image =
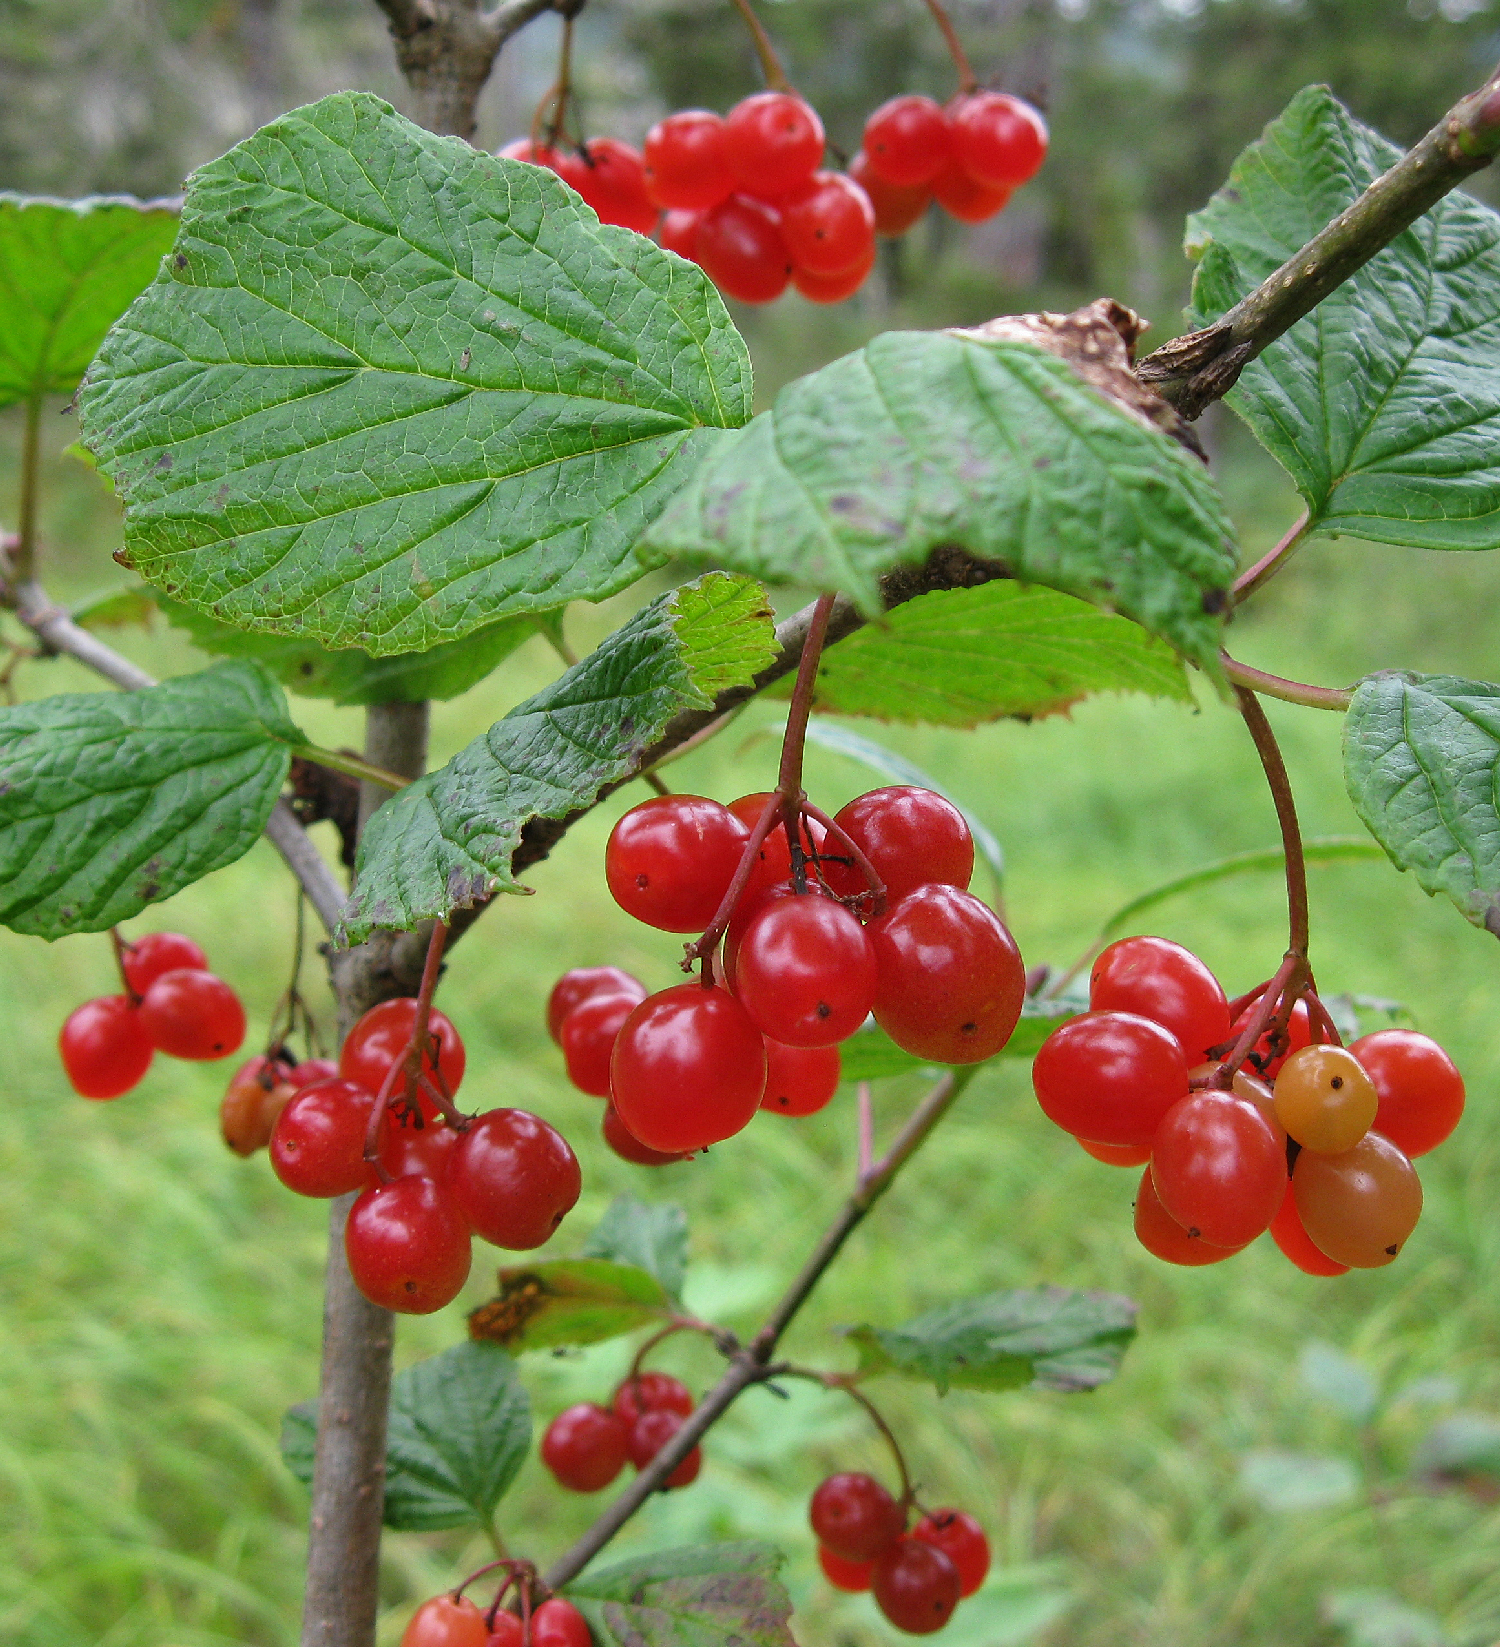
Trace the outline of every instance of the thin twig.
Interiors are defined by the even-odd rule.
[[[1248,688],[1254,692],[1307,707],[1343,712],[1348,709],[1354,695],[1352,688],[1327,688],[1289,680],[1246,665],[1221,650],[1220,659],[1225,674],[1237,690]]]
[[[791,87],[779,58],[762,24],[746,0],[732,0],[735,6],[751,33],[768,87],[784,92],[791,92]]]
[[[978,89],[979,83],[950,18],[940,0],[924,0],[943,36],[958,75],[960,95],[966,95]]]
[[[1280,571],[1309,535],[1310,514],[1305,510],[1302,515],[1270,551],[1236,579],[1232,589],[1232,602],[1234,606],[1240,605]]]
[[[1285,854],[1289,931],[1288,952],[1305,958],[1308,952],[1309,917],[1306,869],[1294,798],[1285,764],[1276,738],[1254,693],[1237,685],[1235,692],[1244,719],[1260,758],[1276,809]]]

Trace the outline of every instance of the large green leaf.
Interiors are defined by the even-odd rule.
[[[239,660],[134,693],[62,694],[0,712],[0,920],[15,930],[52,939],[71,933],[104,930],[242,856],[260,836],[287,775],[293,749],[307,740],[290,720],[281,688],[255,663]]]
[[[636,1265],[586,1257],[501,1268],[498,1275],[501,1290],[497,1297],[471,1313],[468,1326],[473,1339],[497,1343],[514,1352],[544,1348],[585,1345],[620,1336],[665,1319],[671,1312],[671,1298],[659,1278]]]
[[[1083,383],[1065,361],[1032,344],[945,333],[891,333],[781,390],[772,408],[718,446],[643,538],[646,559],[710,560],[769,580],[844,590],[872,615],[880,609],[879,576],[898,564],[921,562],[938,546],[953,545],[1005,565],[1016,577],[1118,609],[1217,675],[1221,617],[1235,564],[1224,507],[1203,465],[1173,441]]]
[[[121,197],[94,197],[70,202],[0,193],[0,407],[47,393],[72,394],[109,327],[151,279],[177,231],[177,215],[173,206]]]
[[[422,131],[373,96],[342,92],[274,121],[190,178],[178,245],[155,282],[108,336],[79,397],[85,437],[125,503],[126,556],[167,593],[229,623],[383,654],[425,649],[511,615],[609,595],[640,575],[630,545],[720,432],[749,416],[749,360],[720,300],[702,272],[630,231],[605,225],[552,173]]]
[[[1358,686],[1346,717],[1344,744],[1345,781],[1357,813],[1398,868],[1411,871],[1427,893],[1445,893],[1471,922],[1500,934],[1500,686],[1454,678],[1388,672],[1369,677]]]
[[[859,1350],[862,1373],[892,1373],[933,1383],[941,1393],[951,1387],[998,1391],[1030,1385],[1066,1392],[1092,1389],[1112,1378],[1135,1331],[1136,1304],[1118,1295],[1049,1287],[998,1292],[930,1312],[893,1331],[861,1325],[850,1333]]]
[[[796,1647],[788,1626],[792,1601],[776,1577],[784,1557],[772,1545],[737,1542],[666,1551],[588,1573],[568,1586],[566,1592],[587,1616],[598,1647]]]
[[[361,842],[356,889],[345,912],[344,929],[351,942],[359,942],[376,926],[409,929],[427,917],[447,918],[453,911],[516,885],[510,865],[524,825],[532,818],[560,818],[592,804],[604,787],[625,777],[676,712],[707,707],[722,688],[746,682],[775,655],[774,628],[763,590],[752,581],[716,573],[659,598],[541,693],[519,705],[442,768],[402,790],[376,812]]]
[[[646,1203],[628,1194],[617,1196],[587,1240],[580,1255],[633,1265],[656,1278],[669,1296],[679,1298],[685,1276],[688,1252],[688,1225],[686,1211],[672,1203]]]
[[[1055,590],[996,580],[975,588],[933,592],[895,607],[879,625],[868,625],[828,649],[819,667],[816,707],[826,712],[963,727],[1010,715],[1031,716],[1056,711],[1095,691],[1134,691],[1191,703],[1192,697],[1183,666],[1171,649],[1128,620]]]
[[[1248,366],[1228,400],[1295,480],[1317,529],[1384,542],[1440,549],[1488,549],[1500,544],[1500,306],[1500,216],[1460,190],[1445,197]],[[1201,257],[1194,286],[1194,323],[1209,324],[1294,254],[1400,156],[1401,151],[1352,118],[1325,87],[1304,89],[1235,164],[1226,187],[1189,222],[1188,248]]]

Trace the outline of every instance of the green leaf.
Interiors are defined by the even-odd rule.
[[[464,1525],[489,1526],[495,1509],[527,1456],[531,1437],[530,1405],[511,1356],[494,1343],[466,1342],[398,1373],[392,1382],[385,1476],[384,1523],[401,1531],[431,1531]],[[294,1405],[284,1414],[280,1442],[283,1458],[294,1475],[312,1485],[319,1403],[312,1400]]]
[[[1304,1389],[1311,1394],[1330,1403],[1356,1424],[1365,1424],[1374,1416],[1380,1401],[1380,1388],[1375,1378],[1362,1364],[1335,1347],[1319,1340],[1305,1345],[1299,1358],[1299,1376]]]
[[[1246,1452],[1241,1461],[1239,1486],[1265,1510],[1277,1513],[1327,1509],[1356,1498],[1360,1488],[1360,1472],[1354,1461],[1341,1456],[1305,1455],[1274,1449]]]
[[[796,1647],[788,1626],[792,1610],[790,1598],[776,1577],[784,1557],[770,1545],[747,1541],[675,1550],[636,1559],[590,1573],[568,1585],[566,1593],[586,1615],[599,1647]]]
[[[311,698],[328,698],[339,704],[367,704],[392,701],[411,702],[458,697],[491,672],[538,630],[538,619],[527,614],[506,619],[426,651],[373,658],[357,648],[330,651],[317,641],[239,630],[154,591],[154,602],[173,626],[184,631],[199,648],[217,655],[254,658],[295,694]]]
[[[1441,1420],[1430,1429],[1418,1445],[1411,1463],[1412,1474],[1459,1480],[1471,1477],[1487,1477],[1500,1482],[1500,1420],[1489,1414],[1461,1411]]]
[[[1497,811],[1497,785],[1500,781],[1500,686],[1448,677],[1385,672],[1360,682],[1347,714],[1344,735],[1345,782],[1356,812],[1398,868],[1411,870],[1426,893],[1445,893],[1469,921],[1500,936],[1500,815]]]
[[[840,1045],[842,1080],[848,1082],[873,1080],[918,1070],[943,1068],[898,1047],[878,1025],[867,1023]],[[1088,1008],[1075,999],[1026,997],[1015,1032],[996,1058],[1032,1058],[1048,1035],[1063,1022]]]
[[[75,932],[104,930],[242,856],[261,834],[289,770],[292,749],[307,740],[290,721],[281,689],[254,663],[235,661],[137,692],[59,695],[0,712],[0,921],[17,931],[53,939]]]
[[[1462,191],[1454,190],[1248,365],[1228,400],[1295,480],[1316,529],[1382,542],[1438,549],[1486,549],[1500,545],[1500,313],[1492,299],[1500,279],[1500,215]],[[1324,86],[1305,88],[1234,165],[1227,186],[1189,221],[1188,252],[1202,254],[1193,292],[1193,324],[1208,325],[1293,255],[1399,157],[1402,151],[1352,118]]]
[[[73,621],[85,629],[138,626],[148,627],[159,609],[152,593],[146,586],[138,584],[103,592],[75,604],[71,610]]]
[[[360,942],[376,926],[406,929],[517,886],[510,864],[525,825],[533,819],[558,819],[594,803],[601,791],[632,774],[641,756],[679,711],[709,707],[720,688],[749,681],[775,654],[773,622],[762,589],[752,581],[716,573],[659,598],[543,691],[519,705],[443,767],[400,791],[375,814],[361,841],[356,889],[343,917],[348,942]]]
[[[637,1267],[656,1278],[670,1298],[680,1298],[686,1269],[688,1252],[688,1224],[686,1212],[674,1203],[648,1204],[626,1193],[615,1198],[585,1244],[579,1256],[605,1259]]]
[[[671,1298],[659,1278],[634,1265],[588,1257],[501,1268],[498,1273],[501,1291],[496,1298],[472,1312],[468,1320],[471,1338],[498,1343],[515,1353],[536,1349],[590,1344],[621,1336],[662,1320],[671,1313]]]
[[[643,558],[709,560],[764,578],[845,591],[872,617],[880,611],[879,575],[900,564],[922,562],[939,546],[953,545],[1004,564],[1014,576],[1124,612],[1218,678],[1221,617],[1234,568],[1230,523],[1204,466],[1177,444],[1082,383],[1063,360],[1029,344],[942,333],[891,333],[781,390],[772,408],[714,450],[642,540]]]
[[[177,213],[169,204],[99,196],[69,202],[0,192],[0,407],[49,393],[71,394],[111,325],[151,279],[177,231]]]
[[[169,594],[230,624],[386,654],[426,649],[511,615],[614,594],[640,575],[630,546],[715,440],[749,416],[749,358],[716,293],[701,271],[630,231],[605,225],[551,172],[427,133],[369,94],[339,93],[269,124],[190,178],[177,245],[155,282],[110,333],[80,392],[83,433],[125,504],[126,553],[138,572]]]
[[[1095,1388],[1115,1376],[1125,1350],[1135,1335],[1136,1304],[1120,1295],[1051,1287],[997,1292],[930,1312],[894,1331],[860,1325],[849,1332],[859,1351],[861,1374],[890,1373],[933,1383],[941,1394],[951,1387],[996,1391],[1029,1385],[1068,1393]]]
[[[932,592],[894,607],[879,624],[866,626],[828,649],[819,667],[815,707],[823,712],[968,728],[1004,716],[1038,716],[1064,709],[1089,693],[1130,690],[1190,703],[1192,696],[1183,666],[1171,649],[1129,620],[1048,588],[997,580],[974,588]]]

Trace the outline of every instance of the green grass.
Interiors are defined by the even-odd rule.
[[[1414,1490],[1401,1475],[1423,1427],[1454,1405],[1500,1413],[1495,945],[1379,863],[1313,869],[1314,955],[1323,987],[1396,997],[1453,1051],[1470,1082],[1470,1111],[1454,1144],[1422,1163],[1428,1211],[1397,1266],[1328,1283],[1300,1276],[1264,1240],[1230,1265],[1179,1272],[1148,1259],[1130,1234],[1131,1176],[1093,1163],[1036,1111],[1023,1065],[986,1072],[872,1219],[794,1329],[787,1348],[800,1360],[848,1365],[834,1328],[858,1321],[886,1324],[971,1292],[1047,1282],[1118,1289],[1141,1300],[1141,1332],[1117,1383],[1089,1397],[879,1390],[931,1499],[966,1505],[989,1527],[1005,1582],[960,1614],[947,1639],[980,1647],[1026,1638],[1066,1647],[1331,1643],[1322,1598],[1341,1589],[1384,1589],[1443,1617],[1454,1643],[1480,1647],[1500,1633],[1499,1513],[1476,1497]],[[164,1063],[119,1104],[85,1105],[65,1089],[52,1041],[72,1004],[111,985],[102,936],[46,945],[0,932],[0,1000],[9,1044],[8,1123],[0,1134],[0,1275],[6,1314],[0,1341],[0,1638],[30,1647],[295,1642],[306,1500],[276,1454],[281,1410],[315,1390],[325,1209],[280,1191],[264,1162],[230,1157],[214,1130],[225,1068]],[[767,1116],[707,1159],[651,1175],[618,1162],[597,1141],[598,1103],[570,1092],[540,1020],[549,981],[566,966],[613,959],[660,986],[670,980],[678,940],[633,926],[603,893],[601,846],[627,796],[584,821],[531,877],[537,896],[503,901],[458,949],[442,998],[470,1045],[467,1102],[530,1106],[564,1127],[585,1165],[585,1195],[554,1247],[569,1253],[618,1191],[678,1199],[692,1217],[691,1303],[736,1327],[751,1326],[797,1264],[854,1168],[850,1101],[802,1123]],[[1082,703],[1069,716],[960,733],[865,726],[937,774],[997,831],[1008,852],[1007,911],[1029,961],[1070,961],[1112,908],[1151,885],[1222,854],[1274,843],[1274,818],[1241,726],[1207,696],[1197,712],[1120,697]],[[1251,662],[1323,682],[1392,664],[1492,674],[1493,567],[1484,558],[1421,557],[1346,543],[1309,547],[1238,628],[1232,644]],[[814,1647],[870,1647],[887,1639],[865,1598],[838,1602],[814,1577],[805,1496],[828,1468],[885,1464],[863,1421],[834,1397],[797,1388],[787,1403],[753,1392],[712,1436],[699,1485],[650,1505],[618,1543],[622,1551],[719,1536],[768,1536],[788,1551],[798,1639]],[[140,923],[189,930],[244,992],[257,1034],[284,983],[293,895],[265,845]],[[1284,943],[1284,907],[1273,875],[1202,889],[1153,913],[1150,926],[1197,947],[1235,991],[1270,972]],[[1262,1449],[1358,1455],[1375,1496],[1328,1509],[1272,1515],[1238,1488],[1242,1454]],[[1455,1387],[1439,1405],[1399,1402],[1364,1436],[1301,1387],[1297,1357],[1315,1339],[1353,1353],[1392,1390],[1441,1375]],[[1338,778],[1339,717],[1273,706],[1310,834],[1358,832]],[[411,1604],[485,1557],[479,1542],[451,1534],[388,1538],[382,1640],[394,1644]],[[81,472],[55,492],[49,524],[67,591],[108,583],[109,515]],[[545,1562],[588,1522],[596,1503],[558,1497],[533,1459],[501,1512],[512,1545]],[[673,769],[673,786],[729,795],[772,781],[774,744],[748,738],[770,705]],[[536,644],[469,698],[434,715],[439,760],[556,670]],[[527,1357],[523,1370],[540,1416],[607,1390],[627,1351],[610,1345],[573,1358]],[[1290,518],[1290,502],[1266,465],[1234,440],[1224,473],[1252,553]],[[403,1364],[456,1341],[465,1310],[488,1294],[493,1255],[480,1248],[472,1282],[455,1306],[399,1328]],[[830,808],[871,782],[845,759],[810,750],[810,785]],[[323,743],[358,741],[357,715],[298,703],[307,730]],[[160,671],[193,667],[189,648],[163,633],[120,643]],[[714,1377],[712,1353],[673,1341],[660,1363],[702,1384]],[[89,686],[69,663],[25,669],[26,694]],[[571,617],[575,645],[593,644],[630,601]],[[883,1133],[909,1108],[915,1089],[896,1081],[876,1093]]]

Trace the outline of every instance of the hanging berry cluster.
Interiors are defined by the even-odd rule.
[[[1139,936],[1104,949],[1090,975],[1090,1010],[1054,1031],[1035,1057],[1032,1082],[1043,1111],[1098,1159],[1121,1166],[1145,1166],[1135,1207],[1135,1233],[1148,1251],[1172,1263],[1200,1266],[1229,1258],[1268,1229],[1285,1255],[1306,1273],[1328,1276],[1393,1262],[1418,1221],[1423,1195],[1411,1158],[1437,1147],[1457,1125],[1465,1102],[1462,1078],[1441,1047],[1427,1036],[1402,1028],[1379,1030],[1344,1048],[1324,1006],[1291,968],[1232,1003],[1201,959],[1169,940]]]
[[[401,1638],[401,1647],[592,1647],[593,1638],[583,1614],[567,1599],[556,1595],[533,1606],[532,1599],[540,1584],[530,1563],[502,1561],[479,1570],[454,1591],[431,1598],[416,1610]],[[497,1567],[505,1569],[505,1577],[491,1606],[484,1610],[463,1594],[463,1590]],[[516,1588],[520,1613],[507,1610],[502,1604],[513,1584]]]
[[[612,1484],[628,1462],[638,1471],[645,1468],[672,1439],[696,1405],[689,1389],[676,1378],[663,1372],[636,1369],[617,1387],[609,1407],[587,1401],[567,1408],[550,1422],[540,1445],[540,1458],[563,1488],[578,1493],[595,1493]],[[664,1480],[663,1491],[683,1487],[697,1478],[702,1464],[701,1448],[695,1446]]]

